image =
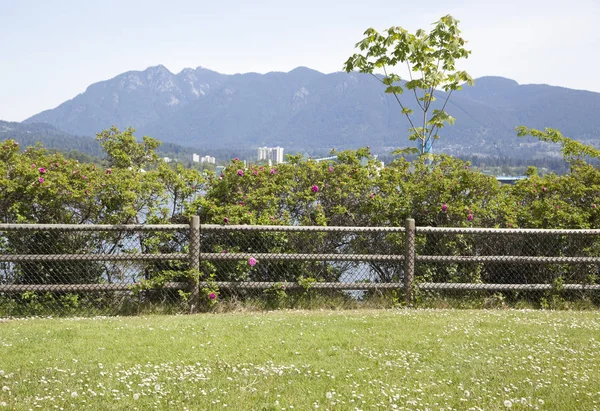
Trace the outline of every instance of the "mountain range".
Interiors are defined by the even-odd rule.
[[[301,66],[289,72],[253,73],[226,75],[205,68],[185,69],[175,75],[160,64],[142,71],[129,71],[111,79],[90,85],[85,92],[51,110],[46,110],[27,119],[23,124],[32,127],[37,123],[54,126],[53,130],[79,136],[90,136],[113,125],[122,128],[131,126],[137,129],[136,135],[148,135],[163,141],[206,150],[232,147],[284,146],[286,152],[331,148],[351,148],[369,145],[375,149],[384,151],[414,145],[407,139],[409,124],[392,96],[383,92],[383,86],[369,74],[339,72],[326,74]],[[534,141],[515,137],[514,127],[520,125],[536,128],[552,127],[575,139],[598,146],[600,138],[600,93],[543,85],[519,85],[516,81],[500,77],[482,77],[475,80],[475,85],[453,93],[445,110],[456,119],[455,125],[443,128],[433,150],[460,155],[497,155],[527,157],[554,155],[558,149]],[[414,96],[407,93],[400,97],[415,109]],[[445,98],[444,92],[437,92],[439,105]]]

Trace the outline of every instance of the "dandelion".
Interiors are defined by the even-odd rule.
[[[257,261],[254,257],[250,257],[248,260],[248,264],[251,266],[255,266],[257,262]]]
[[[448,205],[445,203],[444,203],[441,208],[443,212],[446,212],[448,208]]]
[[[216,294],[214,293],[210,293],[209,295],[209,299],[214,300],[216,299]]]
[[[244,171],[242,169],[238,169],[237,174],[238,176],[242,177],[244,175]]]
[[[326,398],[328,399],[332,399],[333,395],[332,392],[327,392],[326,394]]]
[[[42,167],[41,167],[37,169],[39,170],[38,171],[43,174],[46,173],[46,169]]]
[[[312,192],[317,193],[319,191],[319,187],[317,185],[313,185],[311,188]]]
[[[133,400],[137,401],[138,400],[139,400],[140,395],[138,393],[134,393],[136,394],[133,394]]]
[[[512,403],[510,400],[505,400],[504,402],[504,406],[507,408],[511,408],[513,404]]]
[[[41,184],[45,182],[43,181],[45,181],[43,177],[39,177],[38,180],[38,182]]]
[[[78,397],[78,393],[75,391],[74,390],[71,394],[72,399],[73,398],[77,398]]]

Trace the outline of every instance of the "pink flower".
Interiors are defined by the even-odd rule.
[[[545,191],[543,192],[547,191],[547,188],[546,187],[542,187],[542,191]]]
[[[39,177],[38,180],[40,184],[44,183],[44,181],[45,181],[43,177]]]
[[[223,220],[226,225],[229,221],[227,217],[226,216]]]
[[[31,164],[31,168],[36,168],[37,167],[36,164]]]
[[[251,266],[255,266],[257,262],[257,261],[254,257],[250,257],[248,260],[248,264]]]
[[[594,208],[597,208],[597,205],[596,204],[592,204],[593,209]]]
[[[254,171],[253,174],[256,176],[258,176],[258,171]]]
[[[317,193],[319,191],[319,187],[317,185],[313,185],[311,188],[312,192]]]
[[[108,175],[112,174],[112,168],[111,170],[110,168],[106,170],[106,174]]]
[[[234,161],[239,161],[239,158],[235,157],[237,158],[234,158]]]
[[[372,199],[373,199],[375,195],[372,193],[371,193],[369,197]]]
[[[333,166],[329,166],[329,172],[333,172],[334,169]]]
[[[41,167],[37,169],[39,170],[38,171],[43,174],[46,173],[46,169],[42,167]]]
[[[472,221],[473,219],[473,215],[469,213],[467,217],[467,219],[468,221]]]
[[[448,208],[447,204],[445,203],[444,203],[441,208],[443,212],[446,212]]]
[[[208,297],[210,297],[208,298],[212,300],[216,299],[216,294],[214,293],[210,293]]]
[[[270,174],[273,175],[277,173],[277,170],[274,168],[270,170]]]
[[[240,168],[237,172],[237,175],[241,177],[242,176],[244,175],[244,171],[241,169]]]
[[[86,176],[82,176],[82,179],[87,179],[87,177]]]

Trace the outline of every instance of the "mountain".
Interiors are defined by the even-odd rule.
[[[18,142],[21,147],[33,146],[37,143],[41,143],[46,148],[51,149],[55,149],[62,152],[69,152],[74,151],[96,157],[103,157],[104,153],[100,144],[93,138],[85,136],[76,136],[65,132],[52,125],[44,123],[28,123],[8,122],[0,120],[0,142],[8,139],[12,139]],[[185,147],[172,143],[163,143],[157,151],[162,155],[182,159],[189,159],[194,150],[193,148]]]
[[[52,125],[43,123],[28,123],[8,122],[0,120],[0,142],[8,139],[12,139],[18,142],[21,147],[32,146],[39,142],[45,147],[55,149],[66,152],[74,150],[95,156],[100,156],[102,153],[102,149],[96,140],[90,137],[78,137],[65,132]]]
[[[302,66],[287,73],[278,72],[225,75],[203,68],[185,69],[175,75],[160,65],[141,71],[131,71],[92,85],[83,93],[53,109],[45,111],[27,119],[25,123],[47,123],[73,134],[91,136],[113,124],[120,128],[133,126],[139,135],[148,135],[163,141],[208,149],[281,145],[288,151],[331,148],[349,148],[368,145],[381,151],[411,145],[407,138],[409,123],[401,113],[397,103],[372,76],[358,73],[338,73],[325,74]],[[476,85],[453,93],[446,109],[456,120],[456,124],[440,131],[442,138],[436,144],[436,150],[457,154],[535,156],[556,155],[556,148],[531,140],[517,138],[513,128],[518,125],[540,128],[548,127],[559,128],[566,136],[597,145],[600,137],[600,93],[543,85],[520,85],[513,80],[497,77],[476,78]],[[435,108],[440,108],[447,95],[439,91]],[[408,94],[401,97],[414,109],[413,96]]]

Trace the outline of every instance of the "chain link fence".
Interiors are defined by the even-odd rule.
[[[192,217],[190,224],[152,225],[0,225],[0,317],[44,315],[123,315],[143,313],[176,313],[236,309],[389,307],[401,304],[428,307],[498,307],[509,306],[539,308],[597,307],[600,303],[600,230],[529,230],[414,227],[414,220],[407,220],[405,227],[329,227],[200,225],[198,217]]]

